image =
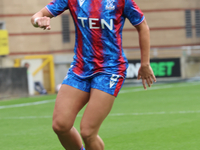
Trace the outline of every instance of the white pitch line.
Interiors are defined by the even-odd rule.
[[[175,85],[171,85],[159,86],[148,88],[147,87],[147,91],[150,90],[156,90],[169,88],[176,87],[180,87],[191,86],[200,85],[200,82],[196,82],[198,83],[187,84]],[[143,88],[139,88],[137,89],[123,90],[120,91],[120,94],[132,92],[136,92],[145,91]]]
[[[38,102],[26,103],[19,104],[9,105],[0,106],[0,109],[12,108],[21,107],[36,105],[44,104],[48,103],[55,102],[55,99],[51,100],[53,99],[49,100],[39,101]],[[198,82],[196,83],[189,84],[173,85],[159,86],[148,88],[148,90],[154,90],[163,89],[175,87],[180,87],[189,86],[200,85],[200,82]],[[122,90],[121,89],[120,94],[132,92],[146,91],[142,88],[137,88],[139,89]]]
[[[147,115],[157,115],[172,114],[185,114],[196,113],[200,113],[200,110],[196,111],[185,111],[171,112],[163,112],[165,111],[161,112],[153,112],[139,113],[123,113],[111,114],[108,116],[126,116],[130,115],[134,116]]]
[[[52,118],[52,116],[22,116],[20,117],[4,117],[0,118],[1,119],[7,120],[14,119],[39,119]]]
[[[120,94],[125,93],[133,92],[146,91],[142,88],[138,89],[134,89],[126,90],[122,90],[121,89]],[[174,87],[171,85],[166,85],[168,86],[154,87],[148,88],[148,90],[153,90],[162,89]]]
[[[35,102],[28,103],[16,104],[12,105],[8,105],[0,106],[0,109],[11,108],[22,107],[36,105],[44,104],[48,103],[55,102],[55,99],[51,100],[47,100]]]
[[[163,112],[152,112],[136,113],[123,113],[109,114],[108,117],[112,117],[125,116],[137,116],[152,115],[165,115],[169,114],[167,115],[178,114],[189,114],[200,113],[200,110],[196,110],[198,111],[185,111],[169,112],[161,111]],[[5,120],[18,119],[48,119],[53,117],[51,116],[23,116],[19,117],[0,117],[0,120],[4,120],[3,119]],[[81,113],[80,115],[76,116],[78,117],[82,117]]]

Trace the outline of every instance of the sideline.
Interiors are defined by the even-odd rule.
[[[14,108],[21,107],[30,106],[44,104],[48,103],[55,102],[55,99],[51,99],[49,100],[40,101],[29,103],[16,104],[12,105],[6,105],[0,106],[0,110],[3,109],[10,108]],[[175,86],[174,84],[168,85],[159,85],[154,87],[148,88],[147,91],[149,90],[157,90],[169,88],[176,87],[180,87],[191,86],[200,85],[200,82],[193,82],[191,83],[186,83],[178,85],[176,84]],[[122,94],[131,92],[135,92],[146,91],[146,90],[145,90],[142,88],[135,88],[137,89],[133,89],[121,90],[119,94]]]
[[[118,93],[120,94],[121,92],[121,94],[125,93],[134,92],[146,91],[151,90],[156,90],[169,88],[178,87],[182,87],[191,86],[200,85],[200,82],[194,82],[192,83],[186,83],[178,85],[177,84],[173,85],[175,84],[163,85],[161,85],[149,88],[148,86],[147,89],[148,90],[143,89],[142,87],[137,89],[122,90]]]
[[[196,110],[198,111],[186,111],[168,112],[162,111],[164,112],[153,112],[137,113],[123,113],[109,114],[108,117],[112,117],[125,116],[137,116],[152,115],[166,115],[181,114],[195,114],[200,113],[200,110]],[[0,120],[5,120],[20,119],[49,119],[53,117],[51,116],[23,116],[19,117],[0,117]],[[82,117],[82,115],[80,114],[78,115],[76,116],[78,117]]]
[[[12,105],[8,105],[0,106],[0,109],[11,108],[22,107],[26,106],[30,106],[44,104],[48,103],[55,102],[55,99],[50,99],[52,100],[47,100],[35,102],[29,103],[25,103]]]

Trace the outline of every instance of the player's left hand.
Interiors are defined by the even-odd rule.
[[[150,88],[153,83],[153,81],[156,82],[156,78],[155,77],[152,69],[150,65],[141,65],[141,66],[138,72],[138,78],[137,78],[138,80],[142,78],[142,82],[144,89],[147,89],[146,84],[147,82],[147,84]]]

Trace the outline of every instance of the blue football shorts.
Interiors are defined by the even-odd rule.
[[[79,76],[72,71],[69,71],[63,81],[62,84],[65,84],[73,87],[86,92],[90,92],[91,87],[92,88],[100,90],[112,95],[114,95],[116,98],[120,90],[124,83],[124,81],[125,79],[121,76],[114,74],[109,74],[100,72],[93,75],[89,77],[85,77],[85,78]]]

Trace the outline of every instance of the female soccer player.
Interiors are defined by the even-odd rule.
[[[103,121],[109,113],[111,109],[115,99],[125,80],[128,63],[122,48],[122,31],[125,20],[126,17],[137,30],[139,35],[139,41],[141,52],[141,66],[138,73],[138,79],[142,78],[144,89],[146,89],[146,82],[149,87],[156,79],[150,66],[150,60],[149,56],[150,46],[149,29],[143,14],[134,1],[135,0],[54,0],[34,15],[31,19],[33,26],[49,30],[51,29],[50,22],[50,18],[56,17],[66,10],[69,9],[74,21],[76,32],[76,37],[74,51],[74,59],[68,72],[63,82],[56,99],[53,117],[53,129],[57,135],[61,143],[66,150],[84,150],[82,140],[84,141],[86,150],[104,150],[104,144],[102,140],[98,135],[99,128]],[[80,126],[80,136],[77,130],[73,126],[76,116],[87,102],[87,105],[82,118]]]

